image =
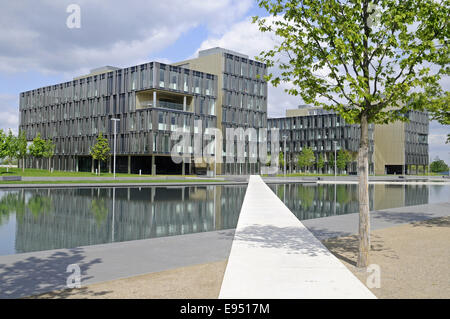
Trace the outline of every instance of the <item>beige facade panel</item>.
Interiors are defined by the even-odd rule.
[[[405,165],[405,123],[399,121],[390,124],[382,125],[375,125],[374,134],[374,146],[375,168],[375,174],[385,174],[385,165]]]

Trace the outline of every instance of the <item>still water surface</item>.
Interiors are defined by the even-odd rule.
[[[109,243],[235,228],[247,186],[238,185],[232,186],[222,186],[149,187],[133,188],[114,188],[28,189],[0,190],[0,255]],[[357,185],[321,185],[282,184],[269,186],[300,220],[358,212]],[[447,201],[450,197],[450,187],[441,185],[407,185],[370,185],[370,199],[371,209],[380,209]]]

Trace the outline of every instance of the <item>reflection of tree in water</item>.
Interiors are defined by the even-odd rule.
[[[28,210],[33,214],[33,216],[37,218],[38,216],[47,212],[50,211],[51,207],[52,207],[51,198],[48,196],[43,195],[39,194],[35,194],[28,200],[27,205]]]
[[[0,225],[8,221],[9,217],[11,213],[16,213],[17,218],[20,220],[22,219],[25,212],[25,203],[23,193],[15,192],[9,192],[0,198]]]
[[[91,209],[93,213],[98,226],[100,226],[106,219],[108,215],[108,210],[107,205],[105,199],[101,198],[99,199],[94,199],[92,200]]]
[[[289,185],[279,185],[277,194],[283,201],[283,188],[286,193],[286,204],[291,211],[301,220],[337,215],[356,212],[358,203],[357,192],[355,185],[311,185],[291,184]]]
[[[352,198],[352,193],[351,185],[337,185],[336,188],[336,201],[341,205],[343,205],[349,202]]]
[[[283,200],[285,191],[285,185],[278,185],[277,190],[277,196],[282,200]]]
[[[298,197],[300,198],[301,202],[301,206],[305,209],[306,209],[310,208],[313,204],[314,199],[316,191],[316,187],[312,187],[304,186],[300,185],[298,188]]]

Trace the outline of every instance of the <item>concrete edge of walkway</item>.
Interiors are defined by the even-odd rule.
[[[299,298],[353,298],[357,299],[376,298],[335,256],[331,254],[319,240],[303,225],[262,180],[260,176],[251,176],[245,196],[234,237],[230,254],[219,296],[220,299],[237,298],[284,298],[288,299]]]

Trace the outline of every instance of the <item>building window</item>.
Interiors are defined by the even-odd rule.
[[[165,70],[164,69],[160,69],[159,72],[160,73],[159,80],[159,86],[161,87],[165,87],[164,78],[165,74]]]
[[[184,81],[184,88],[183,88],[185,92],[188,92],[188,74],[184,74],[183,76],[184,80],[183,83]]]
[[[178,73],[177,73],[173,71],[171,71],[170,74],[170,88],[176,90],[177,88],[177,81]]]

